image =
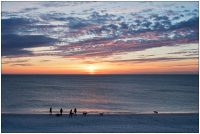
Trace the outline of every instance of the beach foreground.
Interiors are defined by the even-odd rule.
[[[150,132],[199,132],[199,118],[198,114],[144,114],[122,115],[106,115],[102,116],[98,115],[92,115],[82,116],[84,115],[73,116],[73,118],[69,118],[68,115],[65,115],[58,117],[54,115],[50,116],[51,115],[33,114],[22,114],[24,115],[16,114],[2,114],[1,119],[2,117],[2,122],[1,131],[4,132],[109,132]]]

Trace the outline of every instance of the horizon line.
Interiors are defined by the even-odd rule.
[[[31,74],[32,73],[28,74],[7,74],[1,73],[1,75],[92,75],[90,76],[97,75],[199,75],[199,73],[168,73],[170,74],[164,73],[158,73],[144,74],[140,73],[142,74],[124,74],[126,73],[122,74],[44,74],[46,73],[42,74],[33,74],[35,73]]]

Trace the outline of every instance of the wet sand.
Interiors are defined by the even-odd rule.
[[[82,115],[74,116],[70,119],[68,115],[58,116],[54,115],[34,114],[2,114],[1,119],[2,127],[1,125],[2,132],[64,132],[95,132],[117,132],[131,132],[129,133],[136,132],[140,133],[151,132],[151,133],[158,132],[182,132],[187,133],[192,132],[197,133],[199,130],[199,117],[198,113],[181,114],[175,113],[177,114],[139,114],[117,115],[105,115],[101,116],[97,114],[84,116]]]

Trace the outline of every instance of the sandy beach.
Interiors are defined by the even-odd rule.
[[[65,115],[58,117],[54,115],[50,116],[51,115],[37,114],[2,114],[1,118],[2,118],[1,122],[2,124],[1,128],[3,132],[109,132],[137,132],[141,133],[150,132],[152,133],[157,132],[183,132],[187,133],[192,132],[197,133],[199,130],[199,118],[198,113],[190,113],[188,114],[149,114],[115,115],[107,115],[101,116],[96,114],[92,115],[82,116],[84,115],[73,116],[73,118],[69,118],[68,115]]]

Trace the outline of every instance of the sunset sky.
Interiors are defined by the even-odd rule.
[[[199,20],[199,15],[198,2],[2,2],[1,35],[2,42],[1,43],[2,69],[2,74],[175,74],[198,74]]]

